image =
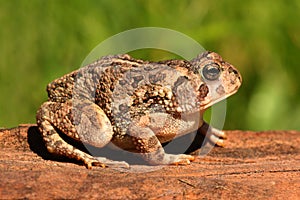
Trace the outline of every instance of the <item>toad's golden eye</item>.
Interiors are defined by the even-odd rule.
[[[220,74],[221,71],[219,66],[215,63],[211,63],[213,64],[209,64],[205,65],[203,69],[202,70],[202,74],[204,78],[211,81],[215,80],[219,78]]]

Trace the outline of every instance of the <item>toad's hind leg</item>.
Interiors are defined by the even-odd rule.
[[[70,100],[64,103],[47,102],[43,104],[37,113],[37,122],[39,129],[42,134],[45,144],[49,152],[52,153],[81,161],[83,161],[87,168],[91,168],[93,165],[102,167],[111,166],[128,167],[128,163],[122,162],[112,161],[105,158],[100,158],[94,157],[76,148],[64,140],[57,131],[58,130],[64,134],[76,140],[98,147],[103,147],[111,140],[113,133],[111,125],[109,120],[101,108],[89,101],[83,101],[75,103],[77,105],[71,105],[75,102]]]

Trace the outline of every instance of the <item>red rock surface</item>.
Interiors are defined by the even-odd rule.
[[[196,159],[190,166],[168,166],[144,173],[123,172],[110,168],[99,168],[95,167],[90,171],[79,163],[64,159],[57,159],[46,152],[41,139],[35,125],[22,125],[16,128],[0,130],[0,199],[81,199],[85,198],[100,199],[233,199],[300,199],[300,132],[292,131],[271,131],[261,132],[239,131],[227,131],[228,137],[227,146],[223,148],[214,148],[207,156]],[[133,165],[131,169],[137,169],[139,165]]]

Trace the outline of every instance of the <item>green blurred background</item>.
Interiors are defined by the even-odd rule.
[[[246,129],[257,130],[280,129],[300,129],[300,92],[300,68],[299,64],[300,52],[300,1],[268,0],[261,1],[253,0],[244,1],[234,0],[221,1],[217,0],[204,1],[200,0],[189,1],[179,0],[153,0],[149,1],[135,0],[101,0],[97,1],[57,0],[46,1],[38,0],[0,0],[0,89],[1,93],[0,104],[0,127],[9,127],[16,126],[20,123],[35,123],[35,113],[41,103],[47,99],[45,88],[47,83],[64,74],[79,68],[82,62],[90,51],[102,41],[115,34],[132,28],[152,26],[169,28],[183,33],[195,39],[207,49],[218,52],[225,59],[237,67],[243,75],[243,84],[238,93],[228,99],[227,104],[227,114],[225,129]],[[158,52],[146,50],[133,53],[145,59],[158,60]],[[166,60],[173,57],[165,54]]]

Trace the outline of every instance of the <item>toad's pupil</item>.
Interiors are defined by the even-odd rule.
[[[203,77],[204,75],[205,79],[210,80],[215,80],[219,77],[220,73],[220,69],[218,65],[214,64],[208,64],[210,65],[206,65],[203,69]]]

